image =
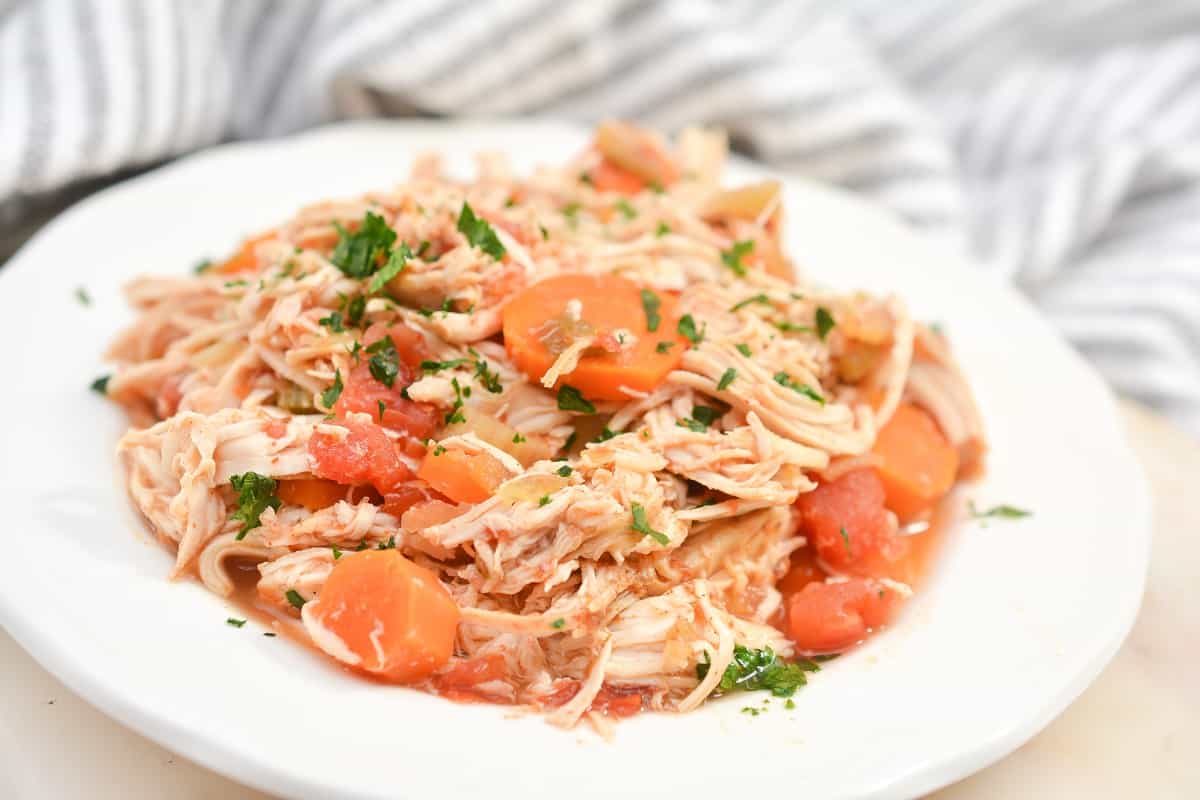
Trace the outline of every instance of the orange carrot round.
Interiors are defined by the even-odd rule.
[[[541,378],[575,336],[594,334],[597,343],[582,354],[575,369],[558,380],[555,387],[567,384],[579,390],[589,400],[628,400],[630,396],[620,390],[621,385],[640,392],[652,391],[679,362],[689,342],[678,333],[677,297],[669,293],[644,292],[631,281],[614,274],[567,273],[543,280],[523,290],[504,309],[503,327],[506,349],[519,368],[536,381]],[[578,319],[574,318],[570,306],[578,308]]]
[[[347,497],[347,486],[322,478],[299,478],[295,479],[282,479],[278,481],[276,493],[284,504],[302,506],[310,511],[314,511],[326,508]]]
[[[256,270],[258,266],[256,251],[258,245],[275,237],[276,233],[273,229],[264,233],[256,235],[245,240],[237,252],[231,257],[216,267],[215,271],[224,274],[233,274]]]
[[[331,655],[360,670],[393,681],[407,683],[425,678],[450,660],[461,615],[453,599],[432,572],[409,561],[394,549],[344,553],[336,563],[318,598],[301,609],[305,625],[316,644]]]
[[[508,475],[503,465],[493,456],[485,452],[470,454],[455,450],[440,450],[435,446],[428,451],[418,471],[417,475],[434,489],[454,501],[460,503],[479,503],[491,496],[497,487]]]
[[[878,432],[873,451],[881,459],[877,470],[885,490],[885,505],[904,521],[929,512],[954,483],[958,467],[958,454],[929,414],[915,405],[902,403],[885,426]]]

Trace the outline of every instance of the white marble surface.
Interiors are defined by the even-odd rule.
[[[1131,403],[1123,409],[1133,443],[1149,473],[1156,503],[1155,539],[1145,602],[1130,639],[1095,683],[1050,727],[1007,759],[935,795],[938,800],[969,800],[1004,797],[1200,798],[1200,589],[1200,443]],[[235,800],[266,797],[193,764],[126,729],[96,711],[39,667],[0,629],[0,797],[27,800],[85,797],[95,800],[173,797],[179,800],[220,797]]]

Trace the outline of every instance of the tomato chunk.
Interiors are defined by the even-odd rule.
[[[832,583],[809,583],[802,590],[785,598],[785,632],[798,648],[808,653],[825,653],[840,652],[863,640],[871,632],[886,624],[892,617],[903,601],[901,592],[874,579],[853,578],[842,582]]]
[[[503,680],[506,676],[506,664],[503,656],[494,653],[486,656],[460,661],[448,669],[434,676],[433,682],[436,689],[442,696],[459,701],[469,701],[483,699],[483,695],[479,692],[478,687],[489,682]]]
[[[412,472],[399,457],[397,446],[378,425],[354,421],[340,421],[338,425],[348,430],[344,439],[332,433],[317,432],[311,437],[308,447],[313,476],[348,485],[369,484],[385,495],[412,478]]]
[[[311,511],[316,511],[330,506],[347,497],[347,487],[334,481],[322,478],[299,478],[295,479],[282,479],[278,481],[276,493],[284,504],[302,506]]]
[[[395,550],[371,550],[345,554],[339,559],[316,600],[304,605],[301,616],[315,643],[331,655],[355,668],[403,684],[425,678],[450,660],[461,615],[454,600],[432,572],[411,562]]]
[[[352,369],[349,375],[344,378],[344,388],[333,408],[335,414],[343,418],[351,412],[368,414],[378,424],[416,439],[423,439],[431,435],[437,428],[440,422],[440,416],[436,408],[430,404],[416,402],[405,398],[401,392],[414,380],[414,371],[401,361],[393,385],[389,387],[379,381],[371,374],[369,364],[365,361]],[[396,326],[392,331],[400,330],[402,326]]]
[[[870,577],[892,577],[897,565],[906,558],[909,543],[894,530],[884,506],[884,491],[879,479],[871,469],[851,471],[834,481],[821,484],[811,492],[800,495],[797,502],[802,530],[808,537],[818,556],[835,571]]]

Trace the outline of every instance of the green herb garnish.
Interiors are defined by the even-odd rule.
[[[383,217],[368,211],[356,232],[350,233],[338,223],[334,223],[339,239],[330,257],[330,261],[349,277],[360,279],[368,277],[376,271],[380,257],[388,259],[397,237],[395,231],[387,224]]]
[[[563,465],[556,470],[556,473],[561,477],[569,477],[572,473],[572,468],[567,465]]]
[[[107,387],[112,375],[104,375],[94,380],[90,385],[91,390],[105,396],[107,395]]]
[[[736,349],[744,356],[748,358],[752,355],[751,351],[748,345],[744,343],[740,343],[736,345]]]
[[[343,391],[343,383],[340,374],[340,369],[335,369],[335,379],[333,383],[329,388],[322,392],[321,398],[323,407],[331,410]]]
[[[329,315],[318,320],[318,324],[329,329],[335,333],[341,333],[345,331],[343,314],[339,311],[334,311]]]
[[[759,304],[770,305],[770,301],[768,297],[765,293],[759,293],[736,303],[730,309],[731,312],[735,312],[751,304]]]
[[[824,340],[831,329],[835,327],[836,323],[830,311],[823,306],[818,306],[815,315],[815,323],[817,332],[820,339]]]
[[[290,605],[291,605],[297,609],[302,609],[307,600],[300,595],[295,589],[288,589],[285,595]]]
[[[659,311],[662,302],[659,296],[652,291],[647,289],[642,289],[640,293],[641,300],[647,323],[647,331],[652,332],[656,332],[661,322]]]
[[[734,656],[722,675],[716,691],[722,692],[767,690],[776,697],[791,697],[796,690],[807,683],[806,672],[819,671],[820,667],[814,660],[804,659],[791,663],[780,661],[770,646],[759,650],[753,650],[738,644],[734,649]],[[704,661],[696,665],[697,677],[702,680],[706,677],[711,666],[711,661],[706,651]]]
[[[754,240],[735,241],[729,251],[722,251],[720,255],[722,263],[729,268],[737,275],[741,277],[746,275],[746,267],[742,263],[742,258],[752,252],[754,248]]]
[[[825,398],[806,384],[798,384],[787,372],[779,371],[773,376],[773,380],[780,385],[791,389],[813,400],[823,406],[826,402]]]
[[[595,405],[586,399],[578,389],[567,384],[563,384],[560,388],[557,395],[557,406],[560,410],[573,411],[585,414],[596,414]]]
[[[979,510],[973,500],[968,502],[968,508],[970,515],[973,519],[991,519],[995,518],[1004,519],[1019,519],[1031,516],[1033,512],[1010,505],[997,505],[985,510]]]
[[[680,319],[677,326],[677,331],[696,346],[703,341],[705,334],[706,322],[699,332],[696,329],[694,318],[689,314],[685,314]]]
[[[731,367],[726,369],[718,382],[716,387],[718,391],[723,391],[727,389],[737,377],[737,370]]]
[[[469,204],[464,201],[457,223],[457,230],[465,236],[469,244],[478,248],[499,261],[505,254],[506,250],[498,238],[496,232],[487,221],[476,216]]]
[[[667,223],[660,221],[657,225],[655,231],[655,237],[662,237],[672,232],[671,229]]]
[[[226,619],[226,624],[233,627],[238,628],[242,628],[246,623],[246,619],[240,619],[231,617]]]
[[[385,337],[366,347],[366,352],[371,355],[368,365],[370,374],[378,381],[389,388],[393,387],[396,378],[399,373],[399,355],[390,336]]]
[[[639,503],[631,503],[632,523],[632,530],[652,538],[660,544],[665,546],[670,544],[670,539],[664,533],[657,531],[650,527],[647,518],[645,508]]]
[[[672,341],[668,341],[664,340],[657,343],[656,348],[656,352],[662,354],[666,354],[676,343]]]
[[[267,508],[278,509],[282,502],[275,494],[277,483],[274,479],[248,470],[244,474],[230,476],[230,483],[234,490],[238,492],[238,509],[230,517],[243,522],[243,526],[235,538],[240,541],[251,530],[261,525],[260,516]]]
[[[407,243],[402,243],[390,253],[383,267],[373,275],[367,290],[369,294],[377,293],[390,281],[399,275],[405,268],[409,259],[414,257]]]
[[[615,208],[623,215],[625,219],[630,220],[637,216],[637,211],[629,203],[625,198],[620,198],[615,204]]]

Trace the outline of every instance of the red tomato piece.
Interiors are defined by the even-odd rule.
[[[863,469],[850,472],[833,481],[819,485],[814,491],[799,495],[797,502],[801,520],[801,529],[809,539],[820,559],[835,571],[868,577],[891,577],[908,553],[909,543],[896,532],[891,524],[884,506],[884,488],[873,470]]]
[[[329,479],[341,484],[371,484],[381,493],[385,495],[412,478],[412,472],[399,457],[396,445],[378,425],[347,421],[337,423],[349,431],[343,439],[331,433],[317,432],[311,437],[308,448],[314,476]]]
[[[842,651],[865,639],[868,634],[887,623],[904,600],[899,591],[874,579],[853,578],[839,583],[809,583],[800,591],[785,599],[785,632],[800,650],[809,653],[829,653]]]
[[[352,412],[369,414],[377,424],[417,439],[423,439],[433,434],[440,422],[440,415],[432,404],[420,403],[404,398],[401,393],[413,380],[413,373],[402,363],[394,384],[390,388],[372,377],[368,363],[363,362],[354,367],[345,379],[342,393],[334,405],[334,413],[341,418]],[[380,402],[383,408],[381,415]]]
[[[507,673],[505,661],[502,655],[493,653],[489,655],[457,662],[451,667],[433,677],[433,683],[439,694],[450,699],[461,701],[470,701],[484,699],[477,689],[480,685],[504,679]]]

